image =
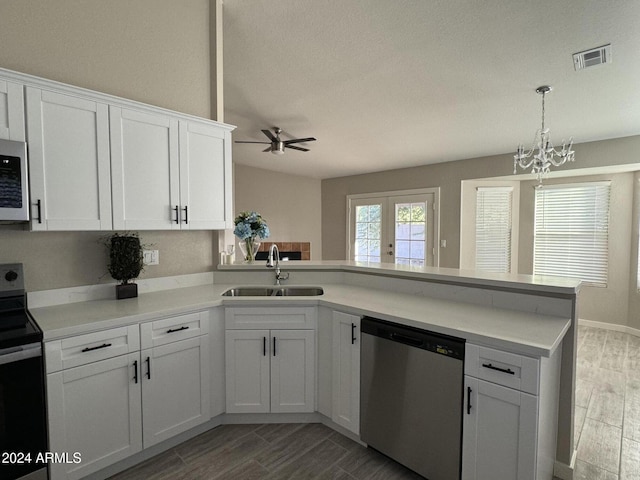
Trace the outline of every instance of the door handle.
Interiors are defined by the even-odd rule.
[[[175,223],[178,224],[179,224],[179,208],[177,204],[172,210],[175,211]]]
[[[273,340],[273,355],[275,358],[276,354],[276,338],[274,335]]]
[[[357,324],[353,323],[351,325],[351,343],[352,345],[355,344],[356,338],[355,333],[356,325]]]
[[[136,359],[133,363],[134,369],[134,383],[138,384],[138,362]]]
[[[150,367],[150,357],[147,357],[145,361],[146,361],[147,365],[147,379],[149,379],[151,378]]]
[[[41,201],[39,198],[36,203],[37,209],[37,220],[38,224],[41,224],[42,222],[41,208],[42,206]]]
[[[186,206],[183,208],[185,217],[184,222],[186,224],[188,224],[188,206]]]
[[[266,356],[266,337],[263,337],[263,356]]]
[[[467,389],[467,414],[469,415],[471,412],[472,405],[471,404],[471,398],[472,390],[469,386]]]

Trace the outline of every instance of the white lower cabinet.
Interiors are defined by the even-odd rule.
[[[210,378],[208,324],[208,310],[151,322],[78,336],[45,343],[50,452],[80,454],[81,463],[51,463],[51,480],[81,478],[208,420],[210,416]],[[140,351],[141,345],[157,345]]]
[[[282,330],[227,330],[225,346],[226,366],[226,413],[276,413],[315,412],[315,330]]]
[[[51,479],[78,479],[142,450],[141,383],[134,379],[136,361],[139,365],[139,352],[137,352],[53,373],[47,375],[47,395],[50,445],[49,450],[56,453],[81,454],[81,462],[76,464],[50,463]]]
[[[532,395],[471,377],[465,375],[465,391],[467,395],[467,403],[463,425],[464,432],[462,480],[512,479],[516,480],[535,479],[538,406],[538,398]]]
[[[561,346],[548,358],[534,358],[474,345],[466,344],[463,425],[462,480],[489,480],[502,479],[525,480],[552,480],[556,445],[559,381]]]
[[[334,311],[332,326],[333,334],[332,353],[332,421],[358,435],[359,431],[360,387],[360,316]]]

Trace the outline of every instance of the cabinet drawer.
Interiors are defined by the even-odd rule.
[[[312,329],[316,327],[316,323],[317,311],[316,307],[233,307],[225,309],[225,329]]]
[[[141,324],[141,347],[144,349],[167,344],[186,339],[208,334],[209,330],[209,310],[198,312],[161,319]]]
[[[466,344],[465,373],[471,376],[538,396],[539,384],[539,360],[533,358],[505,352],[471,344]]]
[[[52,341],[45,343],[45,360],[47,373],[58,371],[138,351],[140,346],[139,328],[137,324],[128,326]]]

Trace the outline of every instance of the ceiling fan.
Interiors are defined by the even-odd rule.
[[[246,143],[269,144],[270,146],[262,152],[270,152],[277,155],[284,154],[284,149],[287,148],[307,152],[309,149],[293,145],[291,144],[314,141],[317,139],[312,137],[305,138],[282,140],[280,138],[281,129],[277,127],[273,127],[274,133],[266,129],[261,130],[267,137],[270,141],[269,142],[249,141],[235,141],[235,143]]]

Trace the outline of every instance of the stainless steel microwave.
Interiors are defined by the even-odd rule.
[[[28,174],[27,169],[26,143],[0,139],[0,222],[6,223],[11,222],[25,221],[29,220]]]

